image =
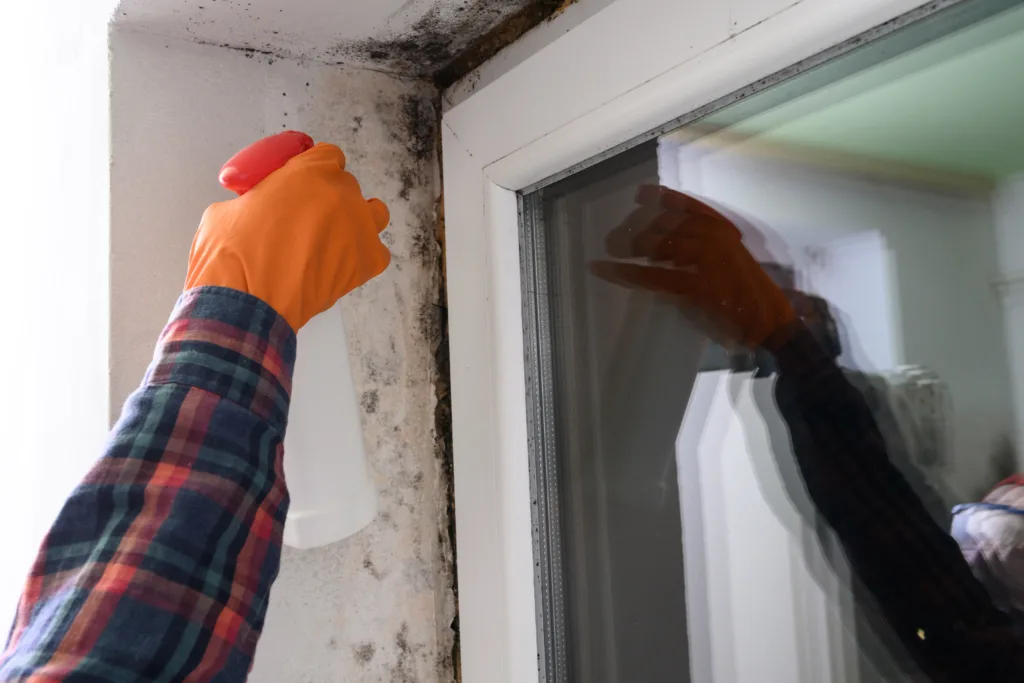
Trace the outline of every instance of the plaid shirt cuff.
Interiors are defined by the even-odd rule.
[[[283,444],[296,339],[287,322],[265,303],[240,291],[206,286],[183,293],[162,335],[143,386],[129,398],[104,453],[67,501],[43,543],[26,585],[8,646],[0,656],[0,681],[136,681],[147,680],[244,681],[265,619],[270,589],[279,569],[281,539],[289,501],[283,475]]]
[[[244,292],[220,287],[201,287],[187,291],[181,295],[158,342],[154,359],[144,380],[143,385],[182,384],[206,390],[257,414],[283,435],[286,427],[292,374],[296,351],[296,335],[286,321],[265,302]]]

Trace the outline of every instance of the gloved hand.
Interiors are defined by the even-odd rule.
[[[247,292],[272,306],[297,331],[316,315],[332,307],[340,297],[385,271],[392,256],[378,236],[389,224],[389,209],[378,199],[365,200],[356,179],[345,170],[346,159],[339,147],[322,143],[302,152],[308,145],[295,143],[297,134],[291,131],[264,139],[235,157],[223,170],[222,183],[244,193],[236,199],[211,205],[205,212],[191,248],[185,290],[203,286],[221,286]],[[255,174],[258,184],[246,192]]]
[[[625,259],[646,258],[651,265],[605,261],[591,263],[592,272],[603,279],[623,285],[678,297],[687,315],[720,343],[736,343],[748,348],[760,347],[771,335],[797,319],[788,299],[743,245],[741,233],[732,221],[718,211],[697,199],[663,187],[643,186],[637,192],[638,209],[607,236],[606,246],[611,256]]]

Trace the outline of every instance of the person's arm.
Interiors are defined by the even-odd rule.
[[[277,574],[288,498],[282,473],[282,449],[296,340],[287,322],[259,298],[231,289],[207,287],[190,290],[181,297],[162,336],[143,385],[128,401],[105,452],[64,506],[40,551],[24,591],[8,646],[0,662],[0,680],[144,681],[149,680],[245,680],[263,624],[270,588]]]
[[[340,150],[289,131],[260,141],[227,164],[221,179],[243,196],[208,207],[192,244],[184,292],[158,342],[155,358],[139,390],[128,401],[103,456],[68,501],[46,537],[24,591],[8,645],[0,657],[0,680],[64,681],[243,681],[248,674],[278,568],[287,501],[282,459],[297,331],[345,294],[383,272],[391,258],[379,235],[389,222],[388,208],[379,200],[365,199]]]
[[[776,358],[779,374],[776,390],[777,405],[788,426],[800,472],[814,504],[834,530],[856,575],[873,596],[899,639],[932,681],[1017,681],[1024,673],[1024,651],[1007,615],[997,609],[982,585],[974,578],[955,541],[931,519],[925,507],[887,457],[886,446],[865,401],[805,328],[795,322],[766,342]]]
[[[606,238],[609,255],[624,259],[646,258],[649,262],[597,261],[590,266],[593,273],[612,282],[676,297],[687,314],[713,338],[750,349],[763,347],[774,354],[779,372],[776,400],[790,432],[797,463],[814,504],[835,531],[859,580],[868,588],[899,637],[934,683],[1017,680],[1024,677],[1024,642],[1017,638],[1006,615],[999,611],[969,569],[954,541],[928,516],[921,502],[888,459],[885,443],[864,400],[798,318],[786,296],[751,255],[743,241],[759,237],[751,231],[743,235],[736,221],[699,199],[661,187],[642,187],[636,196],[641,206]]]

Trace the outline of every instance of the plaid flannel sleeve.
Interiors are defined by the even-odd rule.
[[[284,319],[262,301],[235,290],[209,287],[189,291],[179,299],[140,389],[129,398],[102,457],[67,501],[43,543],[23,594],[9,642],[0,660],[0,681],[243,681],[248,674],[279,565],[281,540],[288,502],[282,467],[283,444],[296,337]]]
[[[779,373],[775,398],[789,429],[793,450],[805,485],[818,510],[834,530],[859,581],[868,589],[894,632],[932,682],[1017,681],[1024,677],[1024,647],[1013,631],[1009,617],[996,608],[982,585],[974,578],[955,541],[932,520],[921,501],[887,458],[886,446],[866,402],[805,328],[793,329],[775,352]]]

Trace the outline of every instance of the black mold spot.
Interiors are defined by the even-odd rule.
[[[363,125],[363,116],[355,116],[353,119],[353,131],[358,132],[362,129]]]
[[[435,103],[426,97],[411,95],[406,95],[401,98],[401,119],[408,137],[411,141],[410,150],[417,160],[424,161],[430,159],[436,150],[437,111]]]
[[[377,412],[379,401],[379,392],[376,390],[370,390],[363,393],[361,400],[361,404],[366,413],[373,414]]]
[[[418,324],[422,334],[433,347],[439,344],[444,335],[444,332],[441,325],[442,321],[442,308],[435,302],[425,302],[417,315]]]
[[[408,75],[431,78],[457,62],[464,60],[464,53],[474,45],[476,37],[492,35],[496,28],[510,21],[531,26],[549,16],[566,2],[562,0],[468,0],[454,11],[439,2],[402,34],[341,44],[328,52],[327,57],[340,62],[366,60],[372,61],[389,70]],[[521,29],[501,47],[512,42],[526,31]],[[518,19],[523,13],[529,13],[530,20]]]
[[[462,675],[458,668],[461,647],[458,603],[459,597],[456,563],[457,557],[455,516],[452,411],[450,388],[450,363],[448,329],[447,283],[444,265],[445,235],[444,195],[437,200],[435,234],[437,269],[440,274],[437,293],[436,324],[433,320],[425,321],[437,325],[423,329],[434,352],[435,391],[436,401],[434,419],[435,449],[438,477],[438,497],[441,502],[438,512],[438,540],[445,571],[441,572],[445,580],[449,581],[455,605],[455,613],[451,626],[454,637],[450,651],[438,651],[438,671],[446,676],[451,671],[457,681]]]
[[[429,269],[436,265],[438,248],[437,242],[430,225],[425,221],[420,221],[415,230],[411,238],[411,247],[410,254],[412,258],[416,259]],[[432,329],[424,328],[424,334],[429,337]]]
[[[412,168],[406,167],[400,170],[399,175],[399,179],[401,184],[401,188],[399,192],[399,197],[407,202],[410,198],[412,189],[416,186],[419,174]]]
[[[395,663],[391,668],[390,679],[393,683],[416,683],[417,677],[413,665],[413,650],[408,641],[408,624],[404,621],[395,637],[395,644],[398,651]]]
[[[258,55],[269,57],[276,57],[277,55],[270,51],[266,50],[261,50],[250,47],[241,47],[233,46],[227,43],[221,43],[219,47],[236,51],[243,53],[246,57],[251,59]]]
[[[381,384],[385,386],[394,386],[397,382],[397,375],[393,369],[381,366],[376,358],[367,356],[363,360],[363,365],[366,381],[371,384]]]
[[[493,25],[489,31],[474,34],[478,37],[465,47],[456,58],[433,74],[433,79],[436,86],[443,90],[474,71],[479,66],[493,57],[504,48],[516,41],[534,27],[546,20],[550,20],[561,14],[568,7],[579,0],[533,0],[521,6],[519,10]]]
[[[332,637],[328,641],[327,645],[328,649],[337,649],[338,647],[338,642],[336,638]]]
[[[406,34],[384,39],[372,38],[354,43],[341,44],[329,53],[329,57],[343,61],[364,59],[379,63],[394,71],[425,77],[450,62],[457,53],[459,47],[455,40],[455,35],[468,35],[464,32],[457,32],[450,21],[446,21],[439,8],[434,8],[412,26]]]
[[[353,649],[353,654],[355,659],[360,665],[365,666],[372,661],[376,653],[376,647],[373,643],[368,642],[360,644]]]
[[[383,576],[376,567],[375,564],[368,555],[363,562],[363,566],[371,575],[375,579],[379,581],[383,578]]]
[[[399,631],[396,635],[396,645],[400,652],[406,654],[410,653],[410,647],[408,641],[408,623],[403,622]]]
[[[426,184],[430,181],[437,149],[439,105],[431,91],[424,89],[420,92],[401,96],[397,102],[385,100],[378,103],[376,112],[389,128],[393,139],[407,149],[412,159],[399,170],[399,178],[402,183],[402,199],[408,199],[413,188],[417,183]]]

